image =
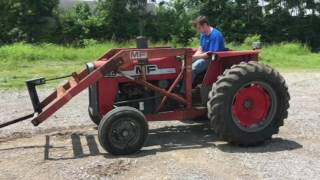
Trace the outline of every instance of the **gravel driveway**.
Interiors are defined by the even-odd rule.
[[[87,92],[83,93],[58,112],[46,122],[35,128],[29,122],[25,122],[5,128],[0,130],[0,179],[134,179],[266,179],[320,179],[320,72],[298,72],[296,73],[283,73],[287,81],[292,98],[289,116],[279,134],[261,146],[248,148],[237,147],[218,141],[216,135],[208,129],[208,125],[192,123],[168,122],[158,122],[150,123],[150,132],[148,142],[141,152],[134,155],[117,157],[106,153],[100,146],[97,139],[97,129],[90,121],[87,114]],[[26,92],[18,92],[0,91],[0,123],[32,111],[30,100]],[[44,95],[49,94],[49,90],[42,91]]]

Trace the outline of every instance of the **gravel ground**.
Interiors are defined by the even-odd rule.
[[[218,141],[216,135],[208,129],[208,125],[192,123],[185,124],[178,122],[160,122],[150,123],[150,131],[147,143],[140,153],[134,155],[117,157],[106,153],[100,146],[97,139],[97,131],[95,126],[91,123],[87,114],[87,92],[83,93],[58,112],[46,122],[35,128],[29,122],[25,122],[5,128],[0,130],[0,179],[120,179],[320,179],[320,120],[320,90],[320,73],[300,72],[296,73],[283,73],[287,80],[292,99],[288,118],[285,125],[273,139],[258,147],[245,148],[237,147]],[[0,96],[0,123],[32,111],[30,100],[26,92],[17,92],[1,91]],[[42,91],[43,95],[47,95],[51,90]]]

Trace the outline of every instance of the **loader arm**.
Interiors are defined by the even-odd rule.
[[[37,97],[35,98],[31,96],[32,102],[35,109],[35,115],[31,122],[33,125],[37,126],[41,123],[47,119],[54,113],[61,108],[67,103],[74,97],[84,90],[98,81],[103,78],[106,73],[112,71],[118,71],[130,65],[135,60],[131,53],[146,53],[149,58],[155,58],[173,56],[185,56],[191,63],[192,49],[186,48],[175,49],[169,48],[153,48],[151,49],[114,49],[110,51],[100,58],[99,61],[103,61],[103,65],[96,69],[90,73],[86,70],[84,70],[79,74],[73,73],[72,78],[68,82],[61,86],[55,91],[42,101],[36,102],[34,102],[33,98],[38,101]],[[187,69],[187,81],[189,80],[191,83],[191,65]],[[187,83],[187,87],[190,93],[192,88],[190,83]],[[180,99],[175,95],[166,94],[169,95],[167,96],[176,99]],[[190,102],[187,106],[191,106]],[[37,103],[39,103],[39,106],[36,105]],[[192,97],[190,95],[186,97]],[[164,94],[167,92],[163,92]]]
[[[104,65],[94,71],[90,73],[86,70],[84,70],[79,74],[74,74],[70,80],[66,83],[58,88],[51,94],[40,103],[41,108],[42,112],[38,112],[40,113],[31,121],[36,126],[43,122],[73,98],[85,89],[96,82],[103,77],[104,73],[103,72],[110,70],[114,70],[124,64],[122,60],[116,61],[118,60],[114,58],[109,60],[105,59]],[[115,56],[119,56],[124,53],[122,52],[115,55]]]

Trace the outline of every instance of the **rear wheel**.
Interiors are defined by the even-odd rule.
[[[100,143],[105,150],[112,154],[117,155],[125,155],[134,153],[140,150],[143,146],[147,138],[148,132],[148,124],[143,114],[135,108],[122,106],[124,107],[119,107],[112,110],[103,117],[100,123],[98,130],[98,135]]]
[[[279,127],[283,125],[283,121],[288,115],[289,101],[290,97],[288,91],[284,78],[279,73],[268,66],[255,62],[249,62],[233,66],[223,74],[213,86],[212,90],[209,94],[208,109],[208,115],[213,129],[222,139],[232,143],[244,145],[254,145],[272,137],[272,135],[278,133]]]

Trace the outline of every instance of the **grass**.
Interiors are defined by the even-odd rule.
[[[10,45],[0,47],[0,88],[3,89],[20,88],[25,86],[25,80],[44,76],[48,78],[70,74],[71,72],[83,70],[85,63],[90,62],[95,60],[109,50],[113,48],[122,47],[133,47],[135,43],[131,42],[120,44],[109,42],[107,43],[97,44],[93,44],[83,48],[68,47],[49,44],[34,45],[21,43]],[[307,47],[297,43],[282,43],[265,47],[262,53],[262,61],[273,66],[274,68],[289,70],[320,70],[320,55],[316,53],[312,53]],[[248,46],[244,45],[238,45],[230,44],[229,46],[233,49],[252,49]],[[161,43],[159,44],[154,44],[154,46],[163,46],[168,44]],[[196,47],[196,42],[191,46]]]
[[[316,70],[316,71],[320,70],[320,53],[312,53],[308,47],[303,45],[299,43],[281,43],[279,44],[275,44],[264,47],[262,51],[261,58],[262,62],[270,65],[277,69],[289,71],[298,71],[303,70],[312,71]],[[244,50],[245,49],[250,49],[250,46],[245,45],[241,45],[237,46],[233,44],[231,44],[232,49]]]
[[[33,45],[20,43],[17,44],[0,47],[0,65],[1,69],[0,76],[0,88],[20,88],[25,86],[24,81],[30,79],[44,76],[45,77],[53,77],[66,75],[76,71],[81,71],[85,67],[85,63],[93,61],[98,58],[111,48],[118,47],[131,47],[131,44],[117,44],[113,43],[97,44],[83,48],[65,47],[51,44]]]

